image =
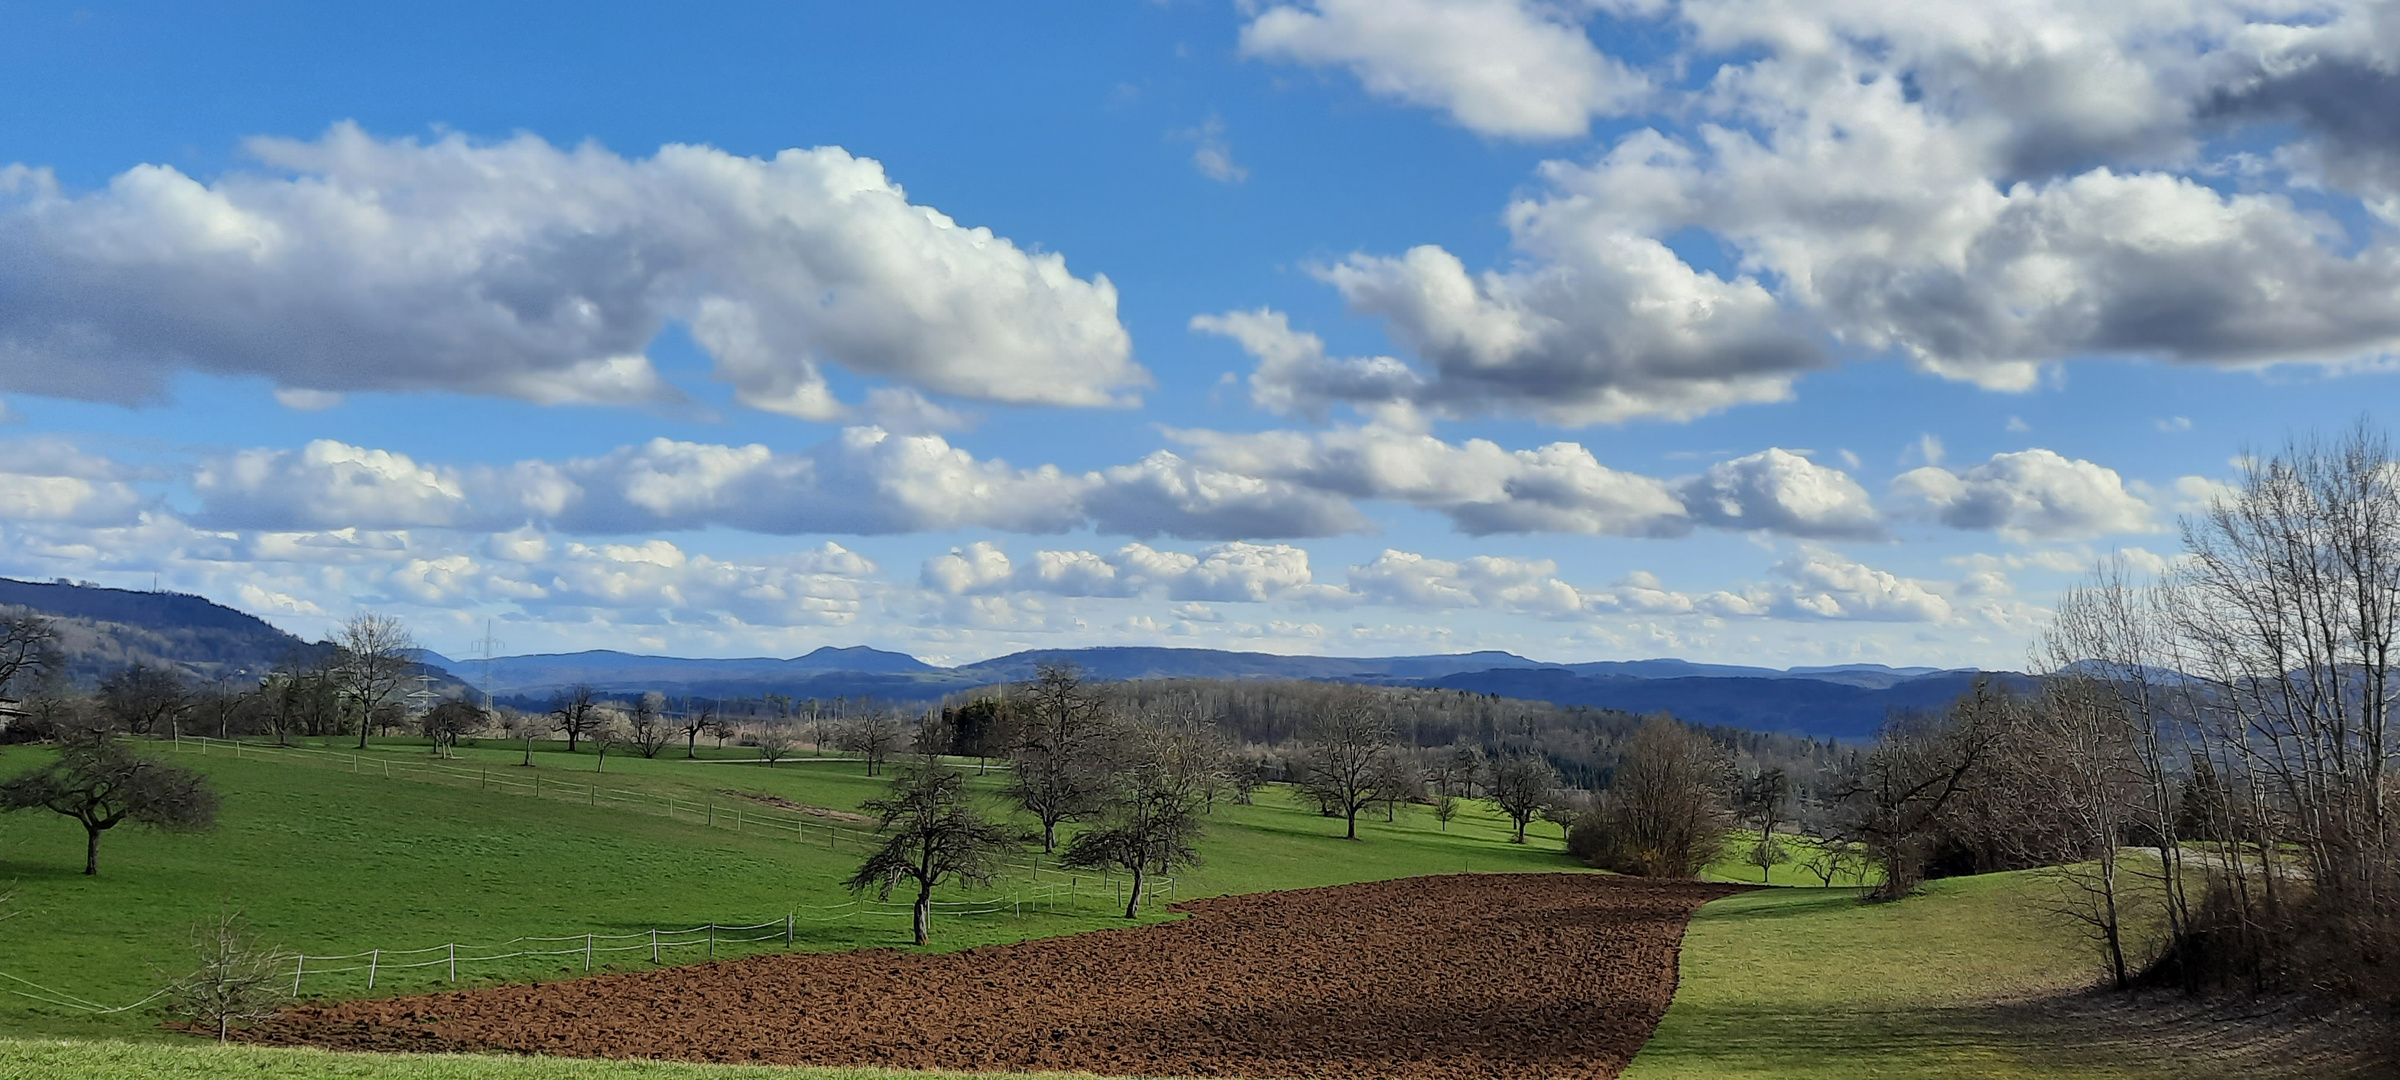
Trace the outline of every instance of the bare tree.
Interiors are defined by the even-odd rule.
[[[665,714],[666,702],[663,694],[652,691],[640,695],[625,716],[627,742],[645,759],[653,759],[664,749],[678,729],[672,726]]]
[[[1904,713],[1886,721],[1873,751],[1850,764],[1832,794],[1844,811],[1836,834],[1862,844],[1868,859],[1883,873],[1875,892],[1886,899],[1908,895],[1922,882],[1931,848],[1941,836],[1945,815],[1972,790],[1974,781],[2021,715],[2021,705],[1988,678],[1980,680],[1944,713]]]
[[[590,734],[604,720],[604,711],[595,689],[587,683],[576,683],[562,689],[552,697],[550,713],[555,730],[566,735],[568,742],[568,752],[576,753],[579,742]]]
[[[1345,694],[1329,701],[1320,713],[1304,747],[1307,769],[1303,792],[1345,818],[1345,838],[1356,840],[1356,814],[1381,796],[1375,782],[1383,775],[1381,760],[1394,753],[1392,721],[1380,702],[1364,692]]]
[[[0,693],[10,692],[13,688],[21,694],[25,684],[36,682],[45,674],[56,671],[63,666],[56,627],[49,618],[29,610],[0,615]]]
[[[239,911],[228,911],[212,921],[194,925],[193,950],[200,964],[192,971],[170,982],[165,991],[167,1013],[213,1029],[221,1044],[226,1041],[233,1024],[268,1017],[280,1008],[285,996],[279,989],[286,977],[280,969],[285,957],[281,950],[260,944],[242,923]]]
[[[420,719],[421,730],[432,745],[435,754],[447,757],[452,755],[460,739],[483,731],[490,718],[480,705],[464,700],[452,700],[441,703],[426,711]]]
[[[1097,826],[1080,832],[1061,855],[1062,865],[1092,869],[1121,868],[1132,876],[1125,918],[1136,919],[1148,874],[1171,874],[1177,867],[1196,864],[1201,859],[1195,845],[1203,832],[1201,780],[1215,769],[1210,746],[1193,732],[1145,726],[1123,733],[1114,754]]]
[[[369,728],[378,709],[392,703],[415,666],[416,646],[413,638],[397,618],[362,611],[347,621],[336,635],[340,655],[334,670],[343,694],[355,709],[359,720],[359,750],[367,748]]]
[[[139,735],[173,732],[190,703],[190,690],[180,673],[168,667],[135,662],[103,676],[97,687],[102,707],[117,729]]]
[[[1434,796],[1433,812],[1443,831],[1447,831],[1447,827],[1460,813],[1460,800],[1455,796],[1444,793]]]
[[[771,767],[781,760],[791,756],[795,744],[791,727],[784,722],[771,721],[761,726],[753,740],[759,752],[759,758]]]
[[[1021,695],[1017,743],[1011,755],[1014,763],[1007,791],[1013,802],[1040,821],[1044,852],[1057,851],[1057,827],[1064,822],[1079,820],[1097,810],[1105,776],[1096,755],[1104,746],[1108,719],[1102,700],[1086,688],[1074,667],[1044,664]]]
[[[721,711],[718,702],[712,698],[686,698],[684,708],[678,719],[677,729],[687,737],[687,759],[696,758],[696,741],[700,735],[711,730],[717,723]]]
[[[594,772],[604,772],[606,754],[613,748],[629,744],[632,737],[632,728],[626,717],[611,707],[601,711],[597,722],[593,724],[587,736],[598,753]]]
[[[837,747],[843,751],[858,754],[865,764],[867,775],[874,776],[901,742],[903,733],[899,719],[888,711],[875,711],[844,726],[837,736]]]
[[[45,809],[76,819],[87,831],[86,875],[97,874],[97,851],[102,833],[128,821],[172,832],[197,832],[215,827],[219,799],[200,773],[135,753],[115,738],[104,734],[72,740],[63,746],[53,761],[0,784],[0,811]]]
[[[514,739],[522,739],[524,744],[524,757],[521,763],[522,767],[533,767],[532,748],[534,740],[555,730],[557,719],[555,715],[548,713],[523,712],[512,708],[503,708],[500,714],[500,726],[505,736]]]
[[[988,885],[997,873],[1003,856],[1015,847],[1016,838],[1004,828],[979,816],[971,805],[962,774],[931,764],[924,767],[901,769],[885,796],[863,802],[862,807],[877,816],[879,829],[888,838],[844,884],[855,893],[875,888],[879,899],[888,899],[893,889],[904,880],[917,885],[913,909],[914,942],[920,946],[930,942],[931,894],[945,882],[969,882]]]
[[[1505,754],[1490,763],[1485,796],[1511,820],[1514,828],[1512,843],[1525,843],[1528,823],[1540,812],[1558,784],[1558,772],[1545,760],[1531,754]]]
[[[1691,878],[1721,853],[1731,820],[1728,792],[1730,768],[1723,751],[1701,734],[1666,716],[1652,717],[1627,740],[1611,786],[1596,799],[1592,815],[1577,823],[1569,838],[1569,848],[1596,865],[1626,873],[1655,877]]]

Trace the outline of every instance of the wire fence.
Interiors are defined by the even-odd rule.
[[[669,794],[603,786],[597,775],[589,782],[534,773],[511,774],[509,766],[465,765],[432,760],[410,761],[377,755],[179,735],[170,740],[176,752],[201,755],[226,754],[239,758],[307,765],[360,775],[441,783],[449,786],[620,810],[632,810],[739,833],[763,831],[810,843],[819,838],[831,849],[879,847],[883,839],[869,828],[847,824],[829,815],[812,815],[730,793],[726,800],[694,800]]]
[[[762,945],[792,949],[799,945],[804,925],[877,917],[912,918],[914,905],[861,898],[841,904],[794,908],[778,919],[742,924],[709,923],[679,928],[556,936],[522,936],[486,946],[453,942],[410,949],[373,949],[345,954],[284,954],[282,961],[293,965],[291,996],[299,997],[308,978],[362,973],[367,991],[394,973],[436,968],[448,982],[458,982],[460,966],[532,959],[564,963],[588,972],[623,954],[658,965],[696,957],[680,950],[697,950],[712,960],[723,950]],[[1065,886],[1044,885],[993,897],[930,903],[931,914],[945,919],[989,915],[1022,917],[1028,914],[1079,909],[1087,898],[1098,899],[1109,894],[1088,885],[1080,890],[1072,883]],[[1173,899],[1174,879],[1165,877],[1144,885],[1144,900]],[[1114,883],[1117,902],[1124,902],[1123,882]]]

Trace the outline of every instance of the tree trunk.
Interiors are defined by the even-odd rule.
[[[102,831],[101,827],[87,823],[87,862],[84,874],[88,876],[96,876],[97,870],[97,852]]]
[[[528,735],[525,741],[525,753],[524,760],[522,764],[526,767],[530,767],[534,764],[531,759],[531,750],[533,739],[531,735]]]
[[[1129,920],[1137,918],[1144,880],[1144,859],[1137,859],[1132,868],[1132,881],[1125,918]]]
[[[921,884],[919,893],[915,902],[913,912],[914,938],[916,944],[922,946],[930,943],[930,885]]]
[[[691,759],[696,758],[696,745],[697,729],[687,730],[687,759]]]
[[[1345,839],[1357,840],[1356,827],[1356,822],[1358,810],[1355,806],[1350,806],[1346,812],[1346,832]]]
[[[1055,832],[1056,820],[1044,818],[1043,841],[1045,855],[1055,853]]]

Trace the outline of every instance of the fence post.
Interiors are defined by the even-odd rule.
[[[708,927],[708,957],[712,959],[715,955],[717,931],[717,926],[712,922]]]
[[[714,808],[713,799],[708,801],[707,818],[707,826],[713,828],[714,822]]]
[[[659,964],[659,946],[657,938],[657,930],[653,928],[649,931],[652,950],[652,960],[654,965]]]
[[[449,981],[456,983],[456,943],[448,943],[448,965]]]
[[[296,956],[296,968],[292,996],[296,997],[300,994],[301,981],[305,966],[306,956],[302,954]]]
[[[597,788],[595,782],[588,788],[587,805],[596,805],[596,798]]]
[[[794,944],[794,913],[787,911],[785,934],[787,950]]]
[[[489,777],[488,764],[482,767],[481,780],[481,790],[488,790],[489,782]]]
[[[734,808],[735,820],[735,830],[738,834],[741,830],[742,819],[740,807],[738,805]]]
[[[379,964],[379,949],[373,949],[370,953],[370,965],[367,986],[370,990],[374,988]]]
[[[591,970],[594,944],[594,935],[587,932],[587,940],[586,953],[584,959],[584,969],[587,973]]]

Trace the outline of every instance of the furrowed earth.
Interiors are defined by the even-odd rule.
[[[1077,1071],[1112,1075],[1386,1077],[1414,1080],[1617,1075],[1648,1038],[1676,992],[1679,943],[1695,908],[1743,887],[1575,874],[1461,874],[1188,901],[1184,920],[928,956],[888,950],[778,955],[547,983],[295,1008],[236,1036],[260,1043],[380,1050],[504,1051],[590,1057],[973,1070]]]

